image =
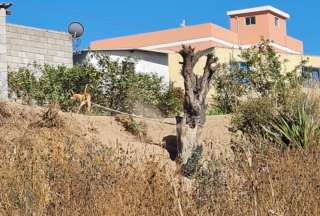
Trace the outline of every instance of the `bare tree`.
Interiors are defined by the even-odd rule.
[[[195,52],[195,49],[190,46],[183,46],[181,51],[178,53],[183,57],[182,68],[182,75],[184,79],[185,96],[184,97],[184,117],[176,117],[177,129],[178,156],[182,164],[186,164],[188,160],[191,156],[193,151],[196,147],[201,145],[200,138],[203,126],[206,120],[206,108],[207,110],[206,98],[215,74],[220,68],[220,64],[218,64],[218,58],[213,54],[214,48],[210,48],[202,51]],[[204,67],[204,71],[202,76],[195,74],[193,70],[196,64],[202,56],[206,56],[206,62]]]

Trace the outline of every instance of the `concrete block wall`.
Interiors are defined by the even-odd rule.
[[[12,24],[6,24],[6,30],[7,64],[8,68],[8,72],[19,69],[21,67],[25,67],[31,64],[35,63],[40,64],[61,65],[72,66],[73,62],[72,43],[72,38],[68,33],[52,31],[48,30]]]
[[[7,76],[8,78],[7,69],[7,62],[6,58],[7,56],[6,37],[6,10],[2,8],[0,10],[0,100],[7,98],[8,93],[8,89]]]

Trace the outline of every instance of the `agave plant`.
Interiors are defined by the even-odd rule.
[[[284,114],[277,120],[273,123],[271,123],[271,129],[264,128],[269,134],[276,138],[280,143],[284,143],[288,146],[293,146],[301,148],[306,148],[309,144],[314,142],[318,142],[320,137],[320,126],[318,122],[314,120],[313,116],[307,112],[305,106],[302,106],[294,117],[288,117]]]

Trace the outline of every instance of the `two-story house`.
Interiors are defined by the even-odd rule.
[[[303,42],[288,35],[287,28],[287,23],[290,17],[288,13],[282,11],[271,6],[263,6],[254,8],[240,10],[228,11],[227,14],[230,18],[230,30],[212,23],[208,23],[190,26],[182,26],[178,28],[170,29],[154,32],[131,35],[94,41],[90,45],[89,50],[84,50],[75,57],[75,62],[83,62],[90,53],[101,52],[109,55],[115,59],[120,59],[126,57],[132,57],[137,59],[136,67],[138,72],[147,73],[153,72],[163,77],[166,82],[172,81],[178,86],[182,86],[183,82],[180,72],[181,66],[179,63],[181,59],[177,53],[183,44],[190,45],[198,50],[216,46],[216,54],[219,58],[221,62],[229,62],[231,58],[239,60],[240,48],[247,48],[260,42],[262,37],[270,40],[272,45],[276,51],[280,53],[282,59],[287,59],[283,66],[284,70],[291,70],[300,63],[302,59],[309,59],[308,65],[312,68],[314,78],[319,79],[320,57],[304,55]],[[201,74],[204,62],[200,61],[195,70]]]

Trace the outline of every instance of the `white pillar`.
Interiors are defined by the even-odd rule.
[[[3,8],[1,8],[0,11],[0,98],[1,100],[9,98],[8,97],[8,73],[7,56],[7,52],[6,33],[6,10]]]

